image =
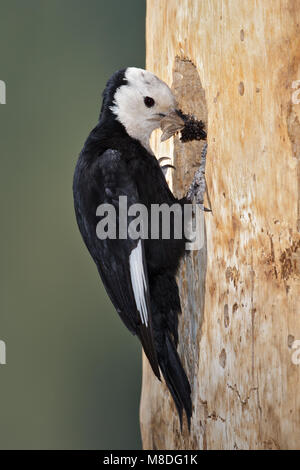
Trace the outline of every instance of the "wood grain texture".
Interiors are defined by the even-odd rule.
[[[185,425],[181,436],[177,415],[166,387],[154,378],[147,361],[143,359],[143,382],[140,417],[144,449],[300,449],[300,366],[292,362],[293,342],[300,337],[300,104],[294,104],[292,83],[300,78],[300,2],[296,0],[253,1],[237,0],[147,0],[147,68],[171,85],[183,110],[207,121],[208,143],[206,176],[214,214],[205,213],[205,245],[200,251],[187,256],[178,276],[183,309],[181,318],[179,351],[191,383],[194,409],[190,435]],[[177,194],[181,194],[188,186],[199,161],[201,145],[197,143],[183,145],[177,140],[160,144],[158,134],[152,138],[152,146],[158,156],[172,155],[177,169],[170,183]]]

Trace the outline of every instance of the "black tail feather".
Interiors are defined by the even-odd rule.
[[[148,359],[152,369],[154,373],[159,380],[161,380],[160,376],[158,360],[157,361],[157,356],[154,345],[153,346],[152,331],[151,326],[149,327],[143,326],[145,325],[140,325],[138,332],[138,335],[142,344],[145,353]]]
[[[175,403],[179,416],[181,428],[182,430],[182,419],[183,409],[185,410],[189,431],[192,413],[191,390],[189,382],[181,363],[178,354],[174,345],[168,334],[166,334],[164,347],[162,353],[158,353],[158,359],[161,371],[165,379],[166,383]]]
[[[191,390],[189,382],[180,360],[177,350],[178,338],[178,316],[181,312],[179,293],[175,278],[168,273],[160,274],[150,277],[151,306],[152,320],[155,347],[159,366],[168,388],[174,401],[179,416],[181,428],[182,428],[183,409],[186,415],[189,429],[190,427],[192,413]]]

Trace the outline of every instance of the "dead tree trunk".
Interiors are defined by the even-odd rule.
[[[154,377],[146,360],[143,364],[143,384],[141,404],[141,426],[144,449],[300,449],[300,353],[296,349],[300,335],[300,92],[300,1],[294,0],[249,2],[242,0],[147,0],[147,68],[171,85],[182,109],[207,122],[208,148],[206,163],[206,177],[213,213],[205,213],[205,244],[201,250],[186,256],[178,275],[183,311],[180,322],[180,337],[179,352],[191,383],[194,408],[190,435],[185,424],[181,435],[176,411],[165,386]],[[171,183],[176,194],[182,194],[188,187],[199,164],[201,143],[183,144],[177,139],[160,145],[158,136],[153,136],[152,144],[158,156],[172,156],[177,170],[173,173]]]

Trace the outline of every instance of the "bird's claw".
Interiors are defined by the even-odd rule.
[[[174,165],[170,164],[165,164],[167,165],[162,165],[161,167],[164,171],[165,169],[168,170],[166,169],[171,168],[175,170],[176,170],[176,167]]]
[[[158,161],[161,166],[161,163],[165,160],[171,160],[171,158],[169,157],[160,157],[158,160]]]
[[[164,165],[160,164],[164,161],[171,161],[171,158],[167,157],[162,157],[158,159],[158,161],[162,170],[164,174],[164,176],[166,176],[167,170],[170,168],[176,170],[176,167],[173,165],[168,163]]]

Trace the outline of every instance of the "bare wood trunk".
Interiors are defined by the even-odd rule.
[[[213,214],[205,213],[205,243],[202,249],[187,256],[178,275],[183,311],[180,322],[180,354],[191,383],[194,408],[190,435],[185,425],[181,436],[176,411],[165,386],[154,377],[146,360],[143,361],[143,383],[141,405],[141,428],[144,449],[294,449],[300,447],[300,368],[293,348],[300,336],[300,109],[292,83],[300,78],[300,2],[296,0],[253,1],[239,0],[147,0],[147,68],[171,85],[183,110],[207,121],[208,141],[206,176]],[[151,141],[158,156],[173,156],[176,168],[171,183],[176,194],[181,194],[188,186],[199,163],[201,148],[199,143],[182,144],[177,139],[160,145],[158,134]]]

